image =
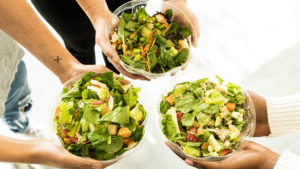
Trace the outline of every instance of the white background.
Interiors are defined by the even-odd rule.
[[[212,71],[220,75],[224,78],[240,83],[244,86],[264,95],[271,96],[281,96],[291,94],[296,92],[300,92],[300,68],[298,65],[300,62],[300,45],[296,45],[300,39],[300,1],[296,0],[210,0],[188,0],[188,5],[193,12],[198,16],[201,35],[196,54],[186,71],[178,74],[191,74],[195,76],[203,71]],[[127,169],[176,169],[190,168],[164,145],[156,120],[157,115],[156,106],[157,100],[170,81],[170,76],[149,82],[133,81],[134,85],[142,87],[141,97],[141,101],[150,115],[150,119],[144,143],[132,154],[109,168],[114,169],[118,168]],[[50,110],[53,105],[53,100],[60,90],[60,83],[56,77],[33,57],[30,53],[26,52],[24,59],[27,65],[29,82],[32,89],[32,97],[34,101],[34,107],[30,117],[33,124],[37,125],[49,130],[50,126]],[[300,134],[298,133],[278,138],[260,138],[254,140],[281,154],[284,150],[289,149],[300,155],[300,144],[297,144],[300,138]],[[0,168],[40,168],[40,166],[33,166],[2,163]],[[1,124],[1,133],[15,137],[21,137],[9,132],[3,124]],[[96,47],[98,64],[103,64],[100,48]],[[159,4],[159,0],[154,0],[153,4]],[[58,38],[57,34],[49,27]]]

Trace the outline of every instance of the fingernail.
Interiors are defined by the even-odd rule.
[[[102,167],[101,163],[96,163],[92,165],[92,168],[95,169],[101,169]]]
[[[193,165],[193,161],[192,161],[188,159],[187,160],[186,158],[185,163],[192,166]]]

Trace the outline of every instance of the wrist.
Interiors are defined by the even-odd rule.
[[[110,10],[109,10],[105,0],[77,0],[78,3],[87,15],[94,26],[97,19],[103,19],[107,17],[107,16],[111,14]]]
[[[260,165],[259,166],[260,169],[274,169],[274,168],[276,164],[279,159],[280,155],[271,151],[267,152],[260,153],[262,154],[261,161]]]

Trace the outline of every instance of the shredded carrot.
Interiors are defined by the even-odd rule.
[[[123,54],[126,55],[127,45],[122,46],[123,48]]]
[[[186,48],[180,48],[178,51],[180,52],[181,51],[185,49]]]
[[[131,53],[131,56],[129,57],[133,58],[134,57],[133,54],[134,54],[133,51],[133,46],[131,46],[131,51],[130,49]]]
[[[170,25],[169,24],[163,32],[162,35],[165,36],[165,33],[170,29]]]
[[[144,55],[149,51],[153,41],[153,37],[151,36],[153,36],[153,32],[151,30],[151,34],[150,32],[148,39],[148,42],[144,49]]]
[[[130,38],[134,37],[137,33],[137,31],[133,32],[130,36]]]

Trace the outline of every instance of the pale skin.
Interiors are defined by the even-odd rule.
[[[108,8],[105,0],[77,0],[78,3],[85,12],[91,21],[96,31],[96,41],[97,43],[108,58],[108,59],[116,68],[119,71],[124,75],[133,79],[150,80],[139,75],[129,73],[120,65],[119,61],[120,59],[115,49],[111,45],[110,41],[108,37],[106,37],[106,25],[110,24],[112,20],[116,17]],[[162,11],[166,11],[166,4],[171,4],[175,7],[181,9],[186,15],[189,20],[189,26],[193,34],[192,39],[193,46],[197,47],[197,43],[200,35],[200,30],[198,25],[198,21],[197,17],[193,13],[193,12],[188,9],[184,0],[165,0],[162,4]],[[187,24],[179,18],[176,21],[182,24]],[[181,14],[173,13],[175,17]]]
[[[100,72],[110,71],[105,66],[99,65],[82,65],[60,44],[37,16],[26,0],[0,0],[0,29],[1,29],[17,41],[29,51],[41,62],[56,75],[57,75],[61,82],[65,82],[69,79],[75,76],[89,71]],[[90,169],[88,168],[99,169],[104,168],[111,164],[103,164],[99,161],[88,158],[83,158],[73,155],[50,141],[46,140],[40,140],[36,139],[25,141],[11,138],[4,136],[0,136],[0,161],[5,162],[42,164],[65,169]],[[54,60],[59,56],[62,60],[58,63]]]
[[[272,151],[265,147],[253,142],[248,142],[243,150],[228,158],[220,162],[195,162],[190,159],[186,159],[179,154],[176,154],[184,160],[186,164],[193,166],[197,168],[210,169],[269,169],[273,169],[275,165],[278,160],[280,155]],[[251,91],[248,91],[253,102],[255,107],[256,115],[256,127],[254,135],[255,137],[266,136],[270,135],[270,130],[267,117],[267,113],[266,102],[265,98]],[[167,143],[165,144],[173,151],[177,149],[177,147]]]

